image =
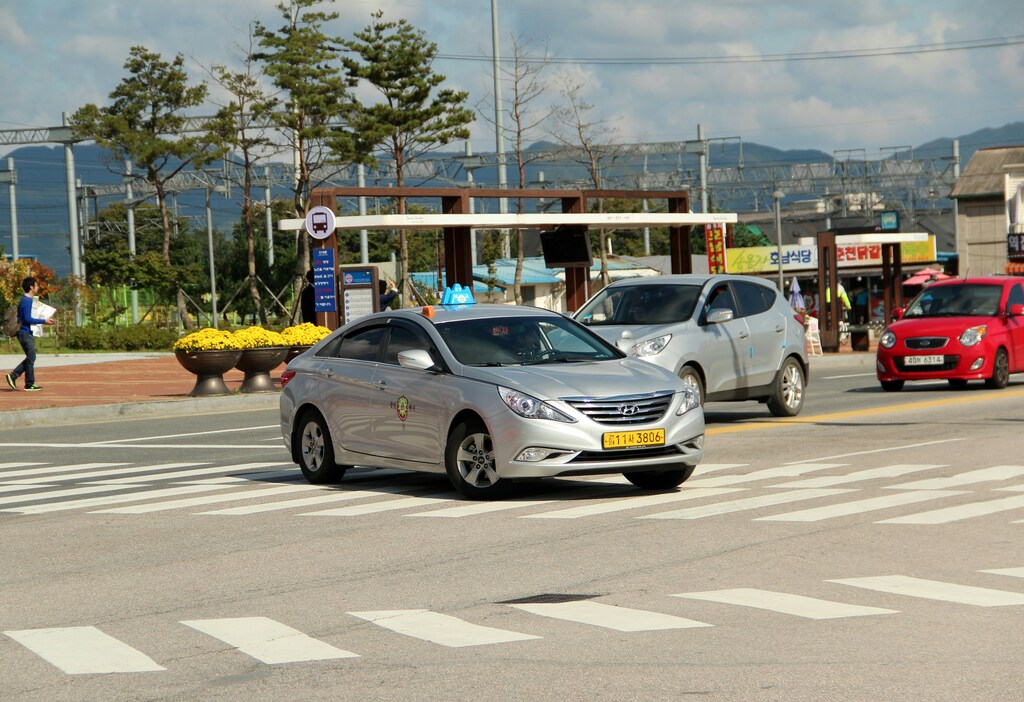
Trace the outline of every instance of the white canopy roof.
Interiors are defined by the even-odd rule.
[[[425,214],[342,216],[336,218],[336,229],[352,230],[401,229],[436,229],[450,227],[467,227],[479,229],[506,229],[529,228],[552,229],[561,225],[583,225],[594,228],[639,228],[651,226],[684,226],[714,223],[728,224],[737,222],[737,215],[733,213],[598,213],[576,214],[565,213],[521,214]],[[281,231],[304,229],[304,219],[281,219],[278,227]]]

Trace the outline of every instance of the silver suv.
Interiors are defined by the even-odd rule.
[[[802,408],[808,374],[804,324],[773,284],[750,276],[690,274],[628,279],[612,283],[593,296],[572,316],[605,339],[618,345],[623,351],[673,371],[697,391],[702,401],[758,400],[766,403],[774,416],[796,416]]]

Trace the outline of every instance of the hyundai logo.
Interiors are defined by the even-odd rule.
[[[625,405],[620,405],[618,409],[622,416],[632,416],[636,414],[640,411],[639,407],[636,405],[627,405],[623,404]]]

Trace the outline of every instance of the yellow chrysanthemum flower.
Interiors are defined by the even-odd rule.
[[[280,333],[285,341],[285,345],[292,346],[307,346],[315,344],[331,333],[328,328],[310,323],[302,323],[302,324],[286,328]]]
[[[177,340],[173,346],[173,350],[188,352],[206,350],[212,350],[235,349],[230,332],[207,327],[196,332],[191,333]]]

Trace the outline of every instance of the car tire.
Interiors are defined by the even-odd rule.
[[[1003,389],[1009,384],[1009,365],[1007,352],[1003,348],[999,348],[996,353],[993,364],[993,375],[985,380],[986,386],[993,389]]]
[[[449,435],[445,451],[445,465],[447,474],[453,486],[465,497],[476,500],[489,500],[500,499],[508,493],[509,481],[500,479],[496,473],[494,457],[493,440],[485,425],[478,420],[461,423],[455,426]]]
[[[682,468],[663,471],[644,471],[623,473],[624,477],[631,483],[640,488],[654,490],[665,490],[677,487],[688,479],[694,472],[696,466],[686,465]]]
[[[948,379],[949,385],[953,388],[961,389],[966,387],[969,382],[965,379],[959,379],[955,378],[953,379]]]
[[[901,380],[892,380],[890,381],[880,381],[882,387],[884,391],[889,392],[897,392],[903,389],[905,381]]]
[[[777,374],[773,384],[772,392],[768,399],[768,408],[772,415],[782,417],[796,416],[801,411],[804,400],[806,382],[803,369],[799,362],[793,357],[788,357]]]
[[[696,368],[687,364],[679,371],[678,375],[685,385],[689,385],[697,393],[700,407],[704,405],[705,395],[704,385],[700,375]]]
[[[320,413],[314,410],[307,410],[301,415],[295,436],[295,458],[306,480],[313,484],[321,484],[339,481],[346,471],[346,466],[338,466],[335,462],[333,446],[326,422]]]

